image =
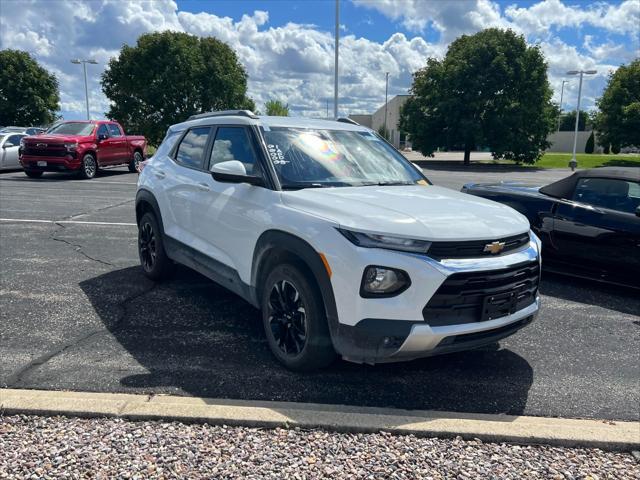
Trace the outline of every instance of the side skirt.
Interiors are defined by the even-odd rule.
[[[169,258],[194,270],[236,294],[255,307],[259,309],[256,288],[243,282],[236,270],[216,260],[211,258],[173,238],[163,234],[163,240],[166,252]]]

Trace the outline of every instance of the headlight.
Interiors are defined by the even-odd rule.
[[[371,234],[341,229],[337,230],[357,246],[369,248],[378,248],[417,253],[426,253],[431,245],[430,241],[411,239],[393,236],[376,234]]]
[[[408,274],[404,271],[388,267],[374,266],[368,266],[364,271],[361,284],[360,295],[365,298],[378,297],[387,297],[397,295],[407,289],[411,283]]]
[[[76,142],[74,143],[65,143],[64,146],[66,147],[67,151],[74,151],[77,149],[78,145],[78,143]]]

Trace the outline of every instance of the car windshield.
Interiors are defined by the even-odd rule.
[[[70,135],[91,135],[94,129],[95,125],[91,123],[81,122],[71,122],[67,123],[63,123],[53,126],[45,133],[49,134]]]
[[[262,128],[270,158],[274,166],[283,188],[327,187],[334,186],[397,185],[425,184],[424,178],[404,157],[376,135],[368,131],[360,131],[309,129],[282,127]]]

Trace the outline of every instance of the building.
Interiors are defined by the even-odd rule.
[[[399,128],[400,116],[400,112],[401,108],[409,97],[409,95],[396,95],[388,101],[386,110],[387,114],[387,129],[389,136],[389,141],[397,148],[403,148],[407,146],[405,134],[401,133]],[[349,118],[364,126],[366,126],[376,131],[380,131],[384,128],[385,112],[385,104],[372,114],[353,115],[349,115]]]

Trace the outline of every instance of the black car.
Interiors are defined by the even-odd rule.
[[[466,184],[461,191],[508,205],[525,215],[528,219],[533,230],[542,240],[543,268],[550,271],[640,288],[640,168],[630,167],[607,167],[581,171],[544,187],[508,182],[492,184]]]

